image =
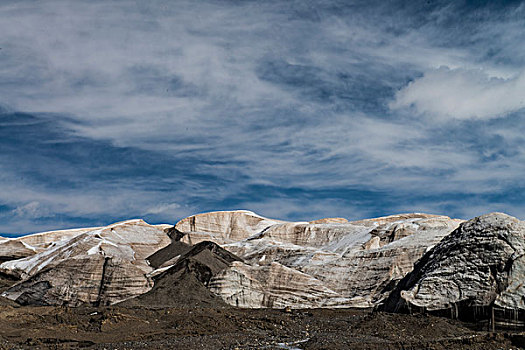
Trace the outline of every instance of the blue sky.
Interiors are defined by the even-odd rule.
[[[152,1],[3,1],[0,5],[0,233],[14,234],[109,223],[138,216],[152,223],[172,222],[194,213],[213,210],[248,209],[270,217],[295,220],[340,216],[352,219],[415,211],[466,218],[498,210],[525,219],[525,3],[520,1]]]

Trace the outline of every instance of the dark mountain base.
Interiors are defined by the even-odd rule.
[[[13,277],[6,274],[0,273],[0,293],[6,290],[18,281],[18,280]]]
[[[155,261],[158,266],[171,259],[176,255],[180,255],[175,265],[154,278],[154,286],[150,291],[135,298],[122,302],[120,306],[130,307],[141,306],[152,308],[174,307],[178,308],[199,307],[211,308],[218,307],[226,307],[226,303],[219,297],[213,294],[207,287],[210,280],[213,276],[230,265],[233,261],[241,261],[241,259],[212,242],[202,242],[193,246],[181,246],[178,242],[174,242],[160,253],[155,255],[150,261]]]
[[[169,245],[159,250],[147,258],[151,266],[156,269],[160,267],[163,264],[176,257],[177,256],[185,254],[191,250],[192,246],[179,241],[175,241]]]
[[[18,307],[0,306],[0,349],[160,349],[167,348],[180,349],[292,349],[448,349],[516,349],[524,345],[523,336],[516,333],[492,333],[472,331],[462,322],[432,316],[373,313],[365,310],[331,309],[294,310],[290,311],[261,309],[251,310],[228,308],[171,308],[159,309],[115,307],[98,308],[88,307],[71,308],[55,307]]]
[[[431,311],[413,306],[404,305],[394,312],[408,314],[426,314],[434,316],[455,319],[474,325],[476,330],[517,331],[525,330],[525,312],[519,309],[506,309],[495,306],[470,306],[468,301],[456,303],[452,308]],[[377,309],[384,312],[384,306]],[[391,312],[389,309],[387,312]]]

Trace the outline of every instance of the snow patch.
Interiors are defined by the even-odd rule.
[[[25,242],[22,241],[22,243],[24,246],[25,247],[35,252],[37,251],[36,248],[30,245]]]
[[[103,242],[99,242],[96,246],[94,246],[87,251],[88,256],[89,255],[93,255],[99,253],[101,250],[101,243]]]

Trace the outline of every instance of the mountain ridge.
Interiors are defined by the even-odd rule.
[[[130,220],[87,231],[52,231],[35,236],[38,247],[24,250],[28,244],[22,239],[0,240],[0,251],[8,260],[0,264],[0,273],[19,280],[1,295],[22,304],[79,306],[83,304],[100,305],[110,304],[159,306],[164,305],[200,305],[204,307],[287,308],[373,308],[391,304],[394,296],[407,296],[414,285],[407,285],[405,280],[417,272],[421,265],[436,260],[431,254],[462,230],[478,235],[496,230],[506,237],[521,237],[525,227],[521,221],[504,214],[493,213],[466,221],[440,215],[409,213],[352,221],[341,218],[331,218],[300,222],[290,222],[266,218],[249,211],[241,210],[202,213],[187,217],[172,225],[150,225],[142,220]],[[445,303],[438,307],[424,310],[450,310],[455,304]],[[467,249],[467,241],[456,240],[457,250]],[[451,271],[459,271],[465,266],[449,263]],[[189,298],[191,287],[198,291],[198,297]],[[479,269],[484,270],[483,260],[472,263]],[[513,278],[521,278],[524,269],[517,269]],[[505,249],[495,255],[502,257],[508,253]],[[514,308],[522,308],[518,304],[506,303]],[[482,253],[489,248],[475,248]],[[517,285],[517,295],[524,294]],[[445,285],[436,289],[451,290]],[[522,259],[516,249],[516,259]],[[483,218],[497,218],[487,221]]]

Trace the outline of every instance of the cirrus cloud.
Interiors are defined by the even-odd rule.
[[[525,107],[525,73],[522,72],[511,78],[504,78],[492,77],[480,69],[473,70],[463,69],[450,69],[445,66],[438,69],[428,71],[421,77],[416,79],[396,93],[395,100],[388,105],[393,109],[397,109],[409,107],[416,109],[417,113],[430,115],[442,119],[488,119],[501,117]]]
[[[345,1],[215,1],[160,0],[156,2],[51,0],[44,2],[7,0],[0,2],[0,212],[0,232],[32,232],[46,229],[105,224],[131,217],[142,217],[152,222],[171,222],[195,212],[244,208],[256,210],[264,215],[293,220],[337,215],[352,218],[422,210],[462,217],[497,210],[524,216],[525,128],[522,100],[525,49],[521,44],[525,6],[515,3],[474,3],[458,1],[419,2],[367,0]]]

